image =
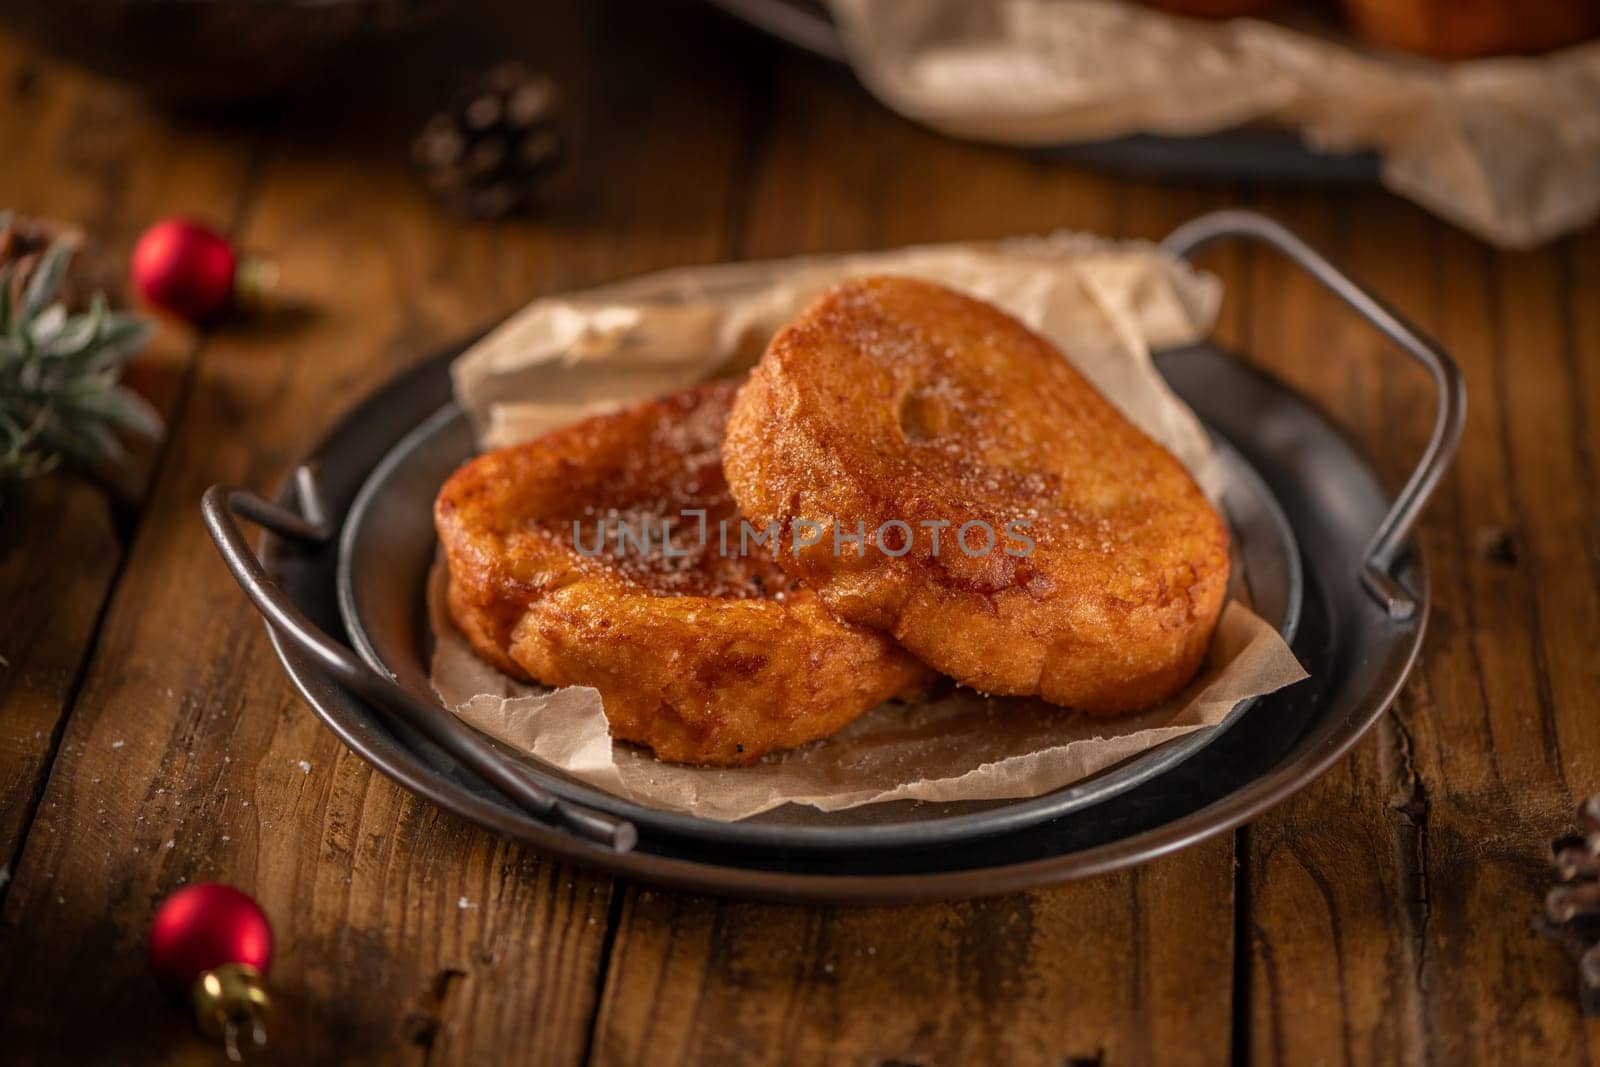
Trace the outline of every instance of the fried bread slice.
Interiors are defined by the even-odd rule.
[[[1227,526],[1177,459],[1131,424],[1051,344],[993,306],[929,282],[880,276],[846,282],[827,292],[775,337],[735,403],[724,447],[725,473],[740,509],[756,524],[779,524],[784,570],[810,587],[843,620],[884,630],[929,665],[980,691],[1033,696],[1101,715],[1140,709],[1172,695],[1196,674],[1223,605],[1229,570]]]
[[[715,765],[749,764],[767,753],[826,737],[888,698],[918,690],[932,673],[881,633],[840,622],[824,608],[815,593],[784,573],[765,546],[739,539],[737,512],[722,475],[720,448],[736,385],[716,383],[669,395],[622,411],[586,420],[525,444],[488,453],[468,462],[447,481],[436,499],[435,521],[449,567],[449,613],[480,655],[514,677],[556,686],[586,685],[599,689],[613,738],[649,746],[664,761]]]

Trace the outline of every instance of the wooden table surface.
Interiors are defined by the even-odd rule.
[[[436,98],[415,47],[443,70],[486,41],[443,35],[372,53],[283,113],[232,123],[164,117],[129,94],[0,38],[0,206],[81,221],[118,257],[151,219],[177,211],[217,220],[247,246],[272,252],[302,312],[199,335],[166,326],[133,377],[168,417],[169,438],[139,460],[137,505],[118,507],[88,485],[58,477],[6,490],[0,525],[0,937],[0,1045],[6,1058],[213,1061],[218,1055],[156,991],[142,953],[155,904],[183,883],[222,879],[256,894],[276,924],[274,1051],[284,1061],[945,1064],[1326,1063],[1386,1061],[1495,1064],[1588,1061],[1600,1045],[1577,1009],[1572,961],[1532,926],[1552,877],[1544,855],[1600,778],[1600,239],[1594,229],[1528,254],[1501,254],[1380,191],[1173,185],[1105,177],[1048,158],[948,141],[885,112],[842,70],[781,48],[695,4],[544,3],[491,45],[554,73],[567,91],[570,163],[537,217],[496,225],[464,225],[430,203],[407,168],[404,141]],[[1133,871],[1010,898],[898,908],[780,906],[695,897],[601,877],[479,831],[399,789],[341,746],[294,693],[201,527],[197,500],[212,482],[271,487],[343,409],[399,371],[537,295],[671,265],[1077,228],[1153,239],[1198,211],[1246,204],[1284,219],[1438,337],[1463,365],[1472,401],[1465,442],[1420,531],[1437,598],[1424,658],[1392,713],[1327,776],[1252,826]],[[1431,389],[1375,336],[1269,254],[1240,250],[1207,258],[1229,293],[1219,335],[1324,404],[1396,487],[1424,443]]]

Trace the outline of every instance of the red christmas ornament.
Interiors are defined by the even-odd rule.
[[[150,965],[156,977],[171,990],[188,995],[203,1032],[224,1042],[230,1059],[240,1060],[240,1035],[247,1033],[256,1046],[265,1044],[265,1015],[270,1005],[262,983],[272,961],[273,941],[270,925],[262,910],[251,897],[232,887],[217,883],[202,883],[178,891],[161,904],[150,926],[148,945]]]
[[[270,262],[253,257],[241,257],[224,236],[200,223],[182,218],[167,218],[154,223],[141,235],[132,252],[131,279],[145,300],[192,323],[214,322],[233,306],[259,300],[270,287],[275,273]]]

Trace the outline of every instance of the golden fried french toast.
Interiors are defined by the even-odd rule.
[[[776,336],[735,403],[724,447],[725,473],[740,510],[756,525],[778,524],[783,569],[816,591],[839,618],[888,633],[926,663],[979,691],[1034,696],[1101,715],[1136,710],[1171,696],[1191,679],[1203,659],[1224,601],[1229,569],[1227,527],[1178,460],[1132,425],[1048,342],[996,308],[932,283],[880,276],[849,281],[826,293]]]
[[[563,428],[532,442],[479,456],[454,473],[436,498],[435,521],[449,566],[449,612],[480,655],[508,674],[554,686],[586,685],[599,689],[613,738],[646,745],[662,760],[731,766],[751,763],[767,753],[828,736],[886,699],[922,688],[932,673],[882,634],[836,620],[810,591],[780,569],[765,546],[739,537],[738,516],[722,473],[720,447],[736,386],[718,382]]]

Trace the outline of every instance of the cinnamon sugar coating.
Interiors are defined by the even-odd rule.
[[[436,499],[435,518],[450,574],[449,606],[452,617],[480,655],[511,676],[557,686],[584,685],[599,689],[613,737],[649,746],[659,758],[675,762],[734,765],[830,735],[885,699],[920,689],[932,674],[884,635],[838,621],[759,544],[738,552],[736,509],[721,471],[720,445],[736,386],[716,382],[555,431],[535,441],[479,456],[454,473]],[[724,519],[734,524],[733,545],[725,551],[718,530]],[[704,510],[706,537],[698,517],[681,514]]]
[[[777,561],[843,620],[885,631],[929,665],[980,691],[1033,696],[1100,715],[1147,707],[1174,694],[1193,677],[1205,655],[1224,601],[1229,571],[1227,526],[1178,460],[1132,425],[1048,342],[988,303],[922,281],[882,277],[853,280],[828,291],[776,336],[735,403],[724,447],[724,467],[734,498],[753,523],[778,523],[785,547]],[[864,552],[828,540],[791,552],[793,528],[810,524],[869,532]],[[897,519],[916,534],[907,549]]]

